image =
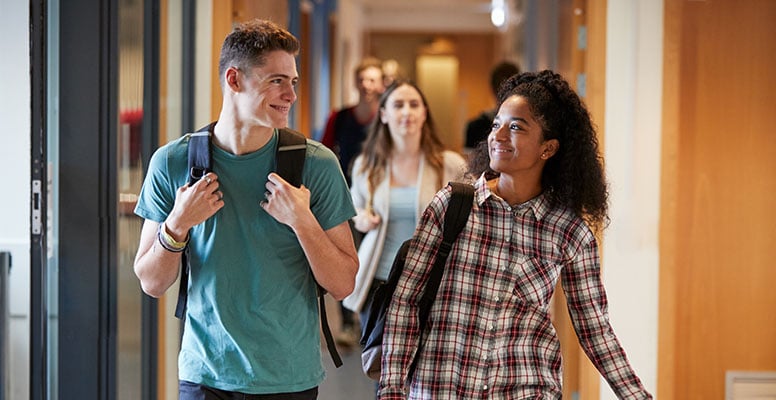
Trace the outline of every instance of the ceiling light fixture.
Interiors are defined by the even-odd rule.
[[[496,28],[502,29],[505,27],[507,19],[507,10],[505,0],[491,0],[491,21]]]

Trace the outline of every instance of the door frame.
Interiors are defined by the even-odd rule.
[[[69,398],[111,399],[116,397],[116,293],[117,244],[116,240],[117,212],[116,143],[117,137],[118,1],[82,0],[55,1],[31,0],[31,142],[31,198],[33,228],[31,234],[30,399]],[[59,205],[55,250],[58,261],[56,282],[49,282],[48,263],[49,241],[48,234],[48,182],[55,182],[59,189],[52,201]],[[51,125],[57,128],[58,149],[48,149],[47,129]],[[49,151],[56,151],[58,161],[49,177]],[[48,59],[50,46],[58,48],[58,60]],[[56,349],[47,347],[51,333],[56,335]],[[59,77],[55,82],[48,81],[49,71]],[[48,355],[55,351],[54,365],[49,365]],[[47,121],[48,115],[58,116],[57,121]],[[49,308],[50,300],[55,300],[56,306]]]

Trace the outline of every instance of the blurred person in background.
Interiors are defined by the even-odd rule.
[[[389,87],[392,83],[398,79],[402,78],[402,71],[400,66],[398,62],[394,59],[388,59],[382,62],[382,66],[384,77],[383,81],[385,87]]]
[[[386,90],[379,103],[379,118],[371,127],[362,151],[354,163],[351,193],[358,214],[353,218],[355,229],[365,234],[358,252],[360,264],[354,292],[343,301],[344,306],[361,314],[367,307],[376,286],[388,278],[394,257],[401,244],[412,236],[422,213],[437,191],[449,182],[462,180],[466,171],[466,162],[460,154],[445,149],[437,133],[426,99],[417,85],[410,81],[399,79]],[[366,315],[360,314],[363,325]]]
[[[477,117],[467,122],[465,133],[465,152],[470,153],[476,148],[479,143],[486,139],[491,130],[491,126],[497,110],[494,108],[481,112]],[[513,63],[504,61],[492,68],[490,75],[490,87],[494,100],[497,97],[499,86],[507,79],[516,74],[520,73],[519,67]]]
[[[358,100],[357,104],[333,111],[329,116],[321,142],[336,153],[348,185],[351,183],[351,168],[353,159],[361,150],[362,143],[366,136],[367,129],[377,114],[379,98],[385,89],[382,63],[378,58],[367,57],[355,68],[354,75],[356,87],[358,91]],[[357,346],[359,337],[354,314],[339,302],[342,319],[340,330],[334,332],[335,338],[339,344],[347,346]],[[353,235],[356,246],[360,246],[361,236],[354,230]]]
[[[361,145],[365,138],[367,129],[377,114],[379,97],[385,89],[382,65],[381,60],[369,57],[363,60],[357,67],[354,74],[355,84],[358,91],[358,102],[354,105],[344,107],[333,111],[328,118],[321,143],[333,150],[339,158],[341,167],[349,185],[351,181],[351,166],[353,158],[361,151]]]

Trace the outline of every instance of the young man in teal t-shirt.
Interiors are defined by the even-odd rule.
[[[316,281],[338,301],[352,292],[358,261],[347,221],[356,214],[335,154],[318,143],[308,140],[301,188],[296,188],[273,172],[279,128],[287,126],[289,109],[296,99],[295,86],[298,79],[295,60],[300,45],[295,37],[282,28],[268,21],[257,20],[238,26],[224,41],[218,66],[224,100],[218,121],[213,128],[211,140],[213,170],[192,186],[186,184],[188,135],[163,146],[153,155],[135,212],[145,219],[134,268],[144,291],[154,297],[162,296],[178,277],[182,249],[188,248],[190,273],[186,320],[179,358],[180,399],[205,399],[256,393],[274,399],[315,399],[324,374],[320,356]]]

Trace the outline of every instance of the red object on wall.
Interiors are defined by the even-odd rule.
[[[124,131],[124,125],[129,125],[129,147],[130,165],[134,166],[138,164],[140,160],[141,136],[142,129],[143,111],[142,109],[128,109],[126,110],[121,110],[119,114],[120,130],[120,135],[122,135]],[[119,157],[122,157],[123,149],[120,149],[120,153]],[[123,143],[122,139],[119,143]]]

